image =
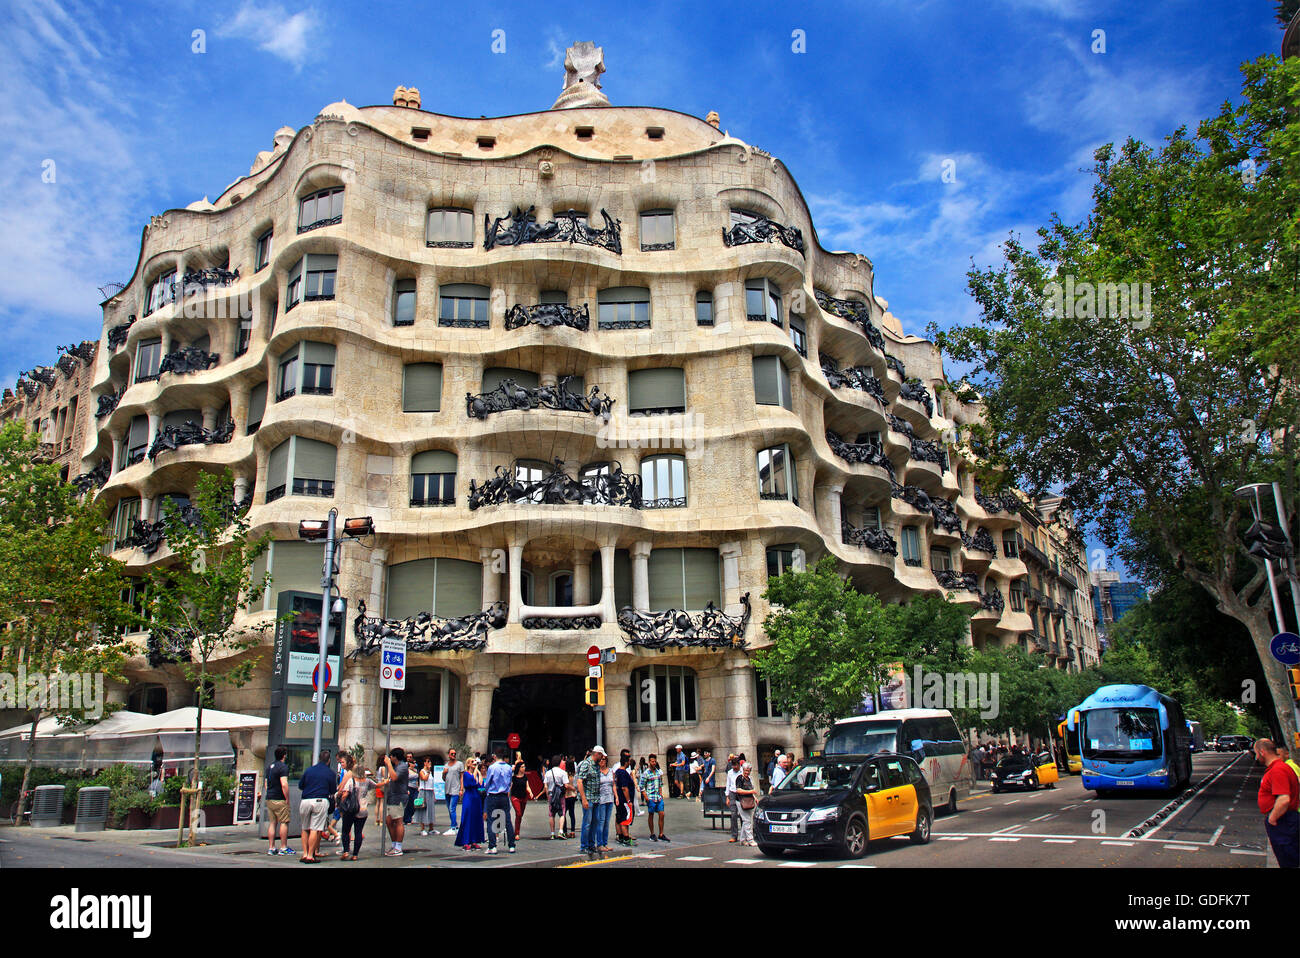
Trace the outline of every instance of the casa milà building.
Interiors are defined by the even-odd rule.
[[[601,50],[582,43],[569,50],[563,94],[549,111],[474,120],[422,111],[418,90],[398,87],[393,105],[330,104],[304,129],[281,129],[250,170],[215,198],[153,217],[130,283],[104,305],[104,338],[93,383],[98,415],[81,467],[115,517],[114,550],[135,574],[169,557],[153,525],[167,496],[183,503],[201,470],[230,468],[254,529],[275,538],[264,564],[275,584],[253,619],[274,617],[280,591],[320,592],[322,545],[297,539],[302,518],[372,516],[376,534],[342,550],[337,586],[348,602],[339,743],[381,747],[386,737],[375,645],[384,632],[409,638],[409,683],[394,709],[391,741],[424,754],[455,745],[481,751],[518,733],[526,757],[581,751],[594,743],[594,713],[581,703],[589,646],[617,649],[606,671],[605,745],[663,755],[677,744],[763,756],[774,747],[807,749],[795,718],[776,711],[749,658],[762,645],[767,577],[832,554],[857,585],[891,602],[942,592],[971,609],[974,644],[1019,644],[1032,623],[1006,601],[1010,582],[1027,575],[1021,559],[1001,556],[996,543],[1020,525],[1016,503],[980,494],[951,443],[955,426],[979,414],[942,391],[942,363],[930,342],[908,334],[873,291],[873,265],[865,256],[821,247],[802,192],[783,163],[706,120],[663,108],[610,106],[600,88]],[[131,661],[129,699],[138,708],[190,704],[177,669],[142,655]],[[270,640],[250,684],[217,691],[216,708],[267,714]]]

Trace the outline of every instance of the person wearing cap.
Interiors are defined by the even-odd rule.
[[[675,797],[680,798],[686,797],[686,786],[688,771],[688,759],[682,746],[676,745],[676,758],[671,764],[672,780],[676,793]]]
[[[599,757],[606,754],[603,748],[597,744],[577,766],[574,777],[578,797],[582,803],[583,814],[580,838],[580,851],[594,857],[596,853],[596,837],[595,830],[597,810],[600,799],[601,774],[598,763]]]

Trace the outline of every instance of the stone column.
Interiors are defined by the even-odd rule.
[[[722,559],[722,592],[721,601],[725,612],[730,615],[739,615],[742,611],[740,600],[739,560],[742,553],[742,544],[738,541],[724,543],[718,548]]]
[[[470,753],[475,751],[486,752],[488,747],[489,728],[493,696],[498,684],[498,678],[493,672],[477,671],[469,675],[467,685],[469,692],[469,713],[466,731],[466,747]]]
[[[558,376],[552,369],[539,373],[539,386],[544,387],[548,386],[552,387],[556,387],[558,383]]]
[[[604,739],[602,743],[611,757],[611,764],[617,763],[619,749],[632,747],[628,717],[628,698],[632,675],[627,671],[614,673],[606,672],[605,685],[606,709],[604,715]]]
[[[215,429],[218,410],[216,407],[207,407],[202,410],[202,422],[203,428],[210,431]]]
[[[147,441],[148,445],[152,446],[160,426],[161,420],[157,413],[150,412],[148,415],[148,428]]]
[[[743,752],[751,763],[757,762],[756,711],[753,684],[753,672],[747,657],[742,654],[733,657],[723,667],[726,690],[724,700],[724,714],[728,718],[722,723],[728,737],[726,747],[728,751]]]
[[[374,548],[370,554],[371,578],[369,595],[367,599],[367,611],[370,616],[384,616],[384,581],[388,552],[387,548]]]
[[[246,476],[238,475],[234,477],[233,486],[233,492],[236,502],[241,500],[248,494],[250,479]]]
[[[516,544],[512,542],[509,547],[509,568],[508,572],[509,594],[509,602],[508,623],[519,623],[521,619],[521,612],[522,562],[523,544]]]
[[[577,607],[592,604],[592,598],[590,594],[591,578],[591,555],[583,550],[574,550],[571,561],[573,570],[573,604]]]
[[[617,619],[616,598],[614,576],[615,545],[611,543],[600,547],[602,570],[602,593],[600,599],[603,621],[607,624],[615,623]]]
[[[118,471],[126,439],[124,435],[114,435],[112,438],[112,452],[110,462],[110,476]]]
[[[632,566],[632,605],[639,611],[649,611],[648,557],[651,551],[651,541],[639,541],[634,543],[630,551]]]
[[[841,542],[843,508],[841,499],[844,486],[841,483],[822,487],[822,501],[825,507],[820,510],[823,534],[835,542]]]
[[[140,513],[139,518],[146,521],[152,521],[153,496],[142,496],[140,502]],[[161,511],[159,518],[162,518]]]
[[[500,600],[500,574],[493,570],[493,558],[497,550],[482,546],[479,551],[482,574],[481,598],[484,609]]]

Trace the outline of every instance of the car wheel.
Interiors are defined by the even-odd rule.
[[[930,810],[926,808],[921,808],[918,812],[916,830],[909,836],[912,843],[920,845],[927,844],[930,840],[932,818]]]
[[[1039,780],[1035,772],[1029,787],[1033,790],[1038,790],[1040,786]]]
[[[991,789],[991,794],[999,794],[1000,790],[999,786],[995,785]]]
[[[861,858],[866,852],[868,842],[866,825],[861,818],[855,817],[850,819],[846,826],[843,844],[843,857],[851,859]]]
[[[946,811],[950,815],[956,815],[958,812],[958,800],[956,790],[952,789],[950,793]]]
[[[769,858],[778,858],[783,857],[783,849],[774,846],[766,845],[759,843],[759,849],[760,853]]]

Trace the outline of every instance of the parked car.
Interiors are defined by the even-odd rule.
[[[934,814],[930,789],[918,763],[909,756],[889,753],[870,756],[839,756],[810,759],[798,764],[769,795],[759,801],[754,816],[755,838],[762,853],[775,858],[788,850],[828,849],[853,859],[865,855],[870,841],[906,835],[916,844],[928,843]]]
[[[991,774],[992,793],[996,793],[1009,788],[1020,788],[1028,790],[1035,790],[1042,786],[1054,788],[1059,779],[1059,769],[1050,754],[1044,752],[1036,755],[1006,755],[998,762]]]

